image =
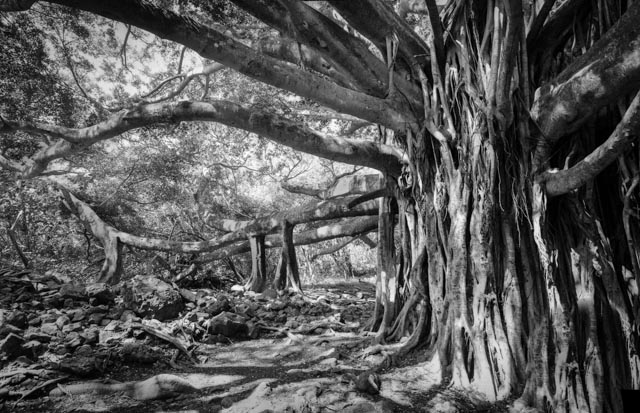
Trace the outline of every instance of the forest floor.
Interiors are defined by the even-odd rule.
[[[147,334],[151,325],[157,331],[164,331],[163,323],[148,324],[145,331],[136,330],[136,319],[127,321],[120,335],[102,344],[103,332],[84,362],[96,366],[99,359],[102,369],[88,369],[78,361],[80,350],[70,351],[69,337],[58,346],[49,343],[49,351],[35,360],[23,356],[11,362],[6,359],[0,363],[0,411],[23,412],[49,411],[54,412],[265,412],[451,412],[477,411],[498,412],[506,411],[506,403],[492,404],[438,385],[438,360],[425,360],[424,352],[416,351],[405,357],[394,368],[379,368],[385,361],[385,352],[372,351],[370,334],[361,331],[372,311],[375,289],[372,283],[354,280],[309,286],[302,297],[291,298],[281,297],[270,301],[251,295],[266,311],[258,314],[264,321],[258,338],[204,343],[190,342],[188,354],[174,347],[188,341],[167,342],[161,335]],[[248,299],[240,294],[225,295],[241,307]],[[293,307],[297,317],[281,317]],[[61,311],[70,315],[77,309],[68,308]]]

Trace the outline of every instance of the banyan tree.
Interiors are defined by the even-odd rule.
[[[516,405],[560,412],[616,412],[622,409],[620,390],[640,388],[638,279],[640,275],[639,224],[640,153],[636,139],[640,131],[640,1],[620,0],[421,0],[335,0],[311,2],[292,0],[231,0],[234,6],[271,30],[271,36],[241,42],[232,26],[217,20],[197,0],[178,7],[170,1],[124,0],[1,0],[0,11],[30,13],[47,2],[136,27],[178,44],[253,79],[297,95],[355,123],[377,125],[377,132],[368,141],[313,131],[301,119],[221,99],[141,101],[93,124],[74,128],[33,121],[1,118],[2,133],[22,132],[49,136],[48,144],[22,159],[0,158],[0,165],[22,179],[46,176],[50,163],[95,143],[146,125],[181,122],[217,122],[256,133],[298,150],[337,161],[374,168],[384,176],[384,189],[370,196],[377,196],[378,252],[377,302],[370,326],[378,343],[392,345],[398,358],[416,348],[439,362],[442,382],[480,393],[489,400],[516,398]],[[147,245],[131,237],[132,246],[212,251],[220,239],[195,245]],[[372,199],[353,199],[343,210],[360,207]],[[268,229],[288,232],[286,221]]]

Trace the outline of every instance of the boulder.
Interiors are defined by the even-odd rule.
[[[24,312],[16,310],[10,313],[6,317],[6,323],[10,324],[21,329],[25,329],[28,325],[28,320],[27,316]]]
[[[110,286],[104,283],[91,283],[86,286],[86,292],[93,306],[94,305],[107,305],[113,303],[115,296]]]
[[[68,299],[81,300],[87,300],[86,290],[84,285],[78,284],[66,283],[61,286],[58,293],[60,297],[64,300]]]
[[[24,353],[23,345],[25,341],[20,337],[13,333],[9,333],[0,343],[0,357],[5,356],[10,359],[12,359]]]
[[[231,308],[231,304],[226,296],[219,296],[216,301],[212,302],[202,310],[208,313],[212,316],[215,316],[223,312],[228,312]]]
[[[125,284],[122,289],[123,301],[125,307],[132,310],[142,317],[148,317],[163,321],[176,318],[184,308],[182,297],[179,291],[171,285],[157,278],[153,277],[137,276]]]
[[[40,326],[40,328],[41,332],[49,336],[57,336],[60,330],[59,330],[58,326],[54,323],[45,323]]]
[[[237,314],[229,312],[223,312],[212,318],[206,322],[208,333],[213,335],[216,334],[221,334],[230,338],[247,338],[249,331],[249,327],[245,318]]]

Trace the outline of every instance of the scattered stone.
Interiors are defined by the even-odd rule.
[[[86,345],[87,344],[93,344],[98,342],[100,338],[100,334],[99,330],[95,327],[91,327],[80,333],[80,335],[84,340]]]
[[[124,362],[128,362],[144,364],[152,364],[164,358],[164,354],[159,349],[137,342],[130,342],[123,345],[120,351],[120,354]]]
[[[207,321],[207,329],[210,334],[221,334],[230,338],[246,338],[248,334],[249,329],[245,318],[237,314],[229,312],[223,312]]]
[[[23,345],[25,341],[20,337],[13,333],[9,333],[0,343],[0,355],[3,355],[10,359],[12,359],[24,353]]]
[[[89,314],[99,313],[104,314],[108,312],[109,310],[109,308],[105,305],[99,305],[90,307],[86,310],[86,314],[91,315]]]
[[[70,323],[71,322],[70,318],[66,315],[60,315],[62,316],[58,317],[55,323],[58,328],[61,329],[66,325]]]
[[[92,354],[93,350],[91,346],[87,344],[84,344],[75,349],[74,356],[88,356]]]
[[[171,285],[155,277],[147,277],[137,276],[123,286],[123,299],[125,307],[132,310],[142,317],[150,317],[162,321],[176,318],[183,309],[184,305],[180,293]]]
[[[55,323],[45,323],[40,326],[40,330],[45,334],[49,336],[57,336],[59,331],[60,331],[58,327]]]
[[[91,300],[91,304],[95,306],[100,305],[107,305],[113,303],[115,296],[113,291],[110,286],[104,283],[91,283],[86,286],[86,293]]]
[[[59,296],[64,300],[68,299],[81,300],[87,300],[86,290],[84,286],[80,284],[70,283],[66,283],[61,286],[58,292]]]
[[[6,323],[10,324],[21,329],[25,329],[28,325],[28,321],[27,317],[25,313],[21,311],[14,311],[6,316]]]
[[[120,321],[124,322],[133,321],[140,321],[140,319],[133,310],[124,310],[121,315],[120,317]]]
[[[86,311],[82,308],[75,308],[67,311],[67,316],[72,320],[70,321],[75,322],[83,320],[86,316]]]
[[[51,341],[51,335],[49,335],[37,330],[27,330],[24,335],[23,338],[27,341],[31,341],[35,340],[40,342],[47,343]]]
[[[41,317],[37,316],[33,317],[31,317],[28,322],[29,326],[36,327],[42,324],[42,321]]]
[[[100,324],[105,317],[105,314],[103,313],[93,313],[89,315],[88,320],[89,324]]]
[[[58,370],[76,375],[82,377],[90,377],[100,372],[97,366],[97,359],[92,355],[88,356],[75,356],[61,360],[57,367]],[[69,350],[65,349],[68,355]]]
[[[208,313],[212,316],[215,316],[223,312],[227,312],[231,310],[231,304],[226,296],[220,296],[220,298],[214,302],[211,303],[203,310]]]
[[[45,348],[42,342],[35,340],[30,340],[23,345],[23,349],[25,350],[25,354],[27,354],[32,357],[36,358],[42,354],[44,352]]]
[[[188,302],[195,303],[197,300],[197,294],[190,290],[182,288],[179,291],[184,300]]]

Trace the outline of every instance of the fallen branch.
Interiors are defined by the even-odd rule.
[[[199,364],[192,355],[186,348],[179,339],[170,336],[158,330],[143,324],[139,324],[135,326],[138,327],[149,334],[168,342],[173,345],[179,350],[185,354],[194,364]]]

